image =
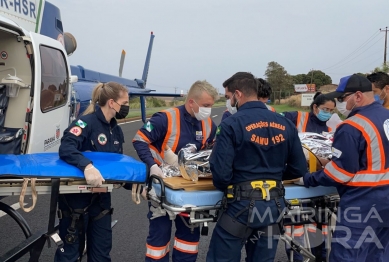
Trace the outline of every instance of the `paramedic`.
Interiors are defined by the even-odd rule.
[[[129,111],[129,99],[128,92],[124,86],[114,82],[104,83],[99,83],[93,90],[91,103],[82,116],[71,124],[64,132],[59,151],[60,158],[69,164],[73,165],[83,171],[87,183],[94,187],[100,187],[105,180],[102,175],[89,159],[83,156],[82,152],[91,151],[123,153],[124,135],[116,120],[126,117]],[[97,193],[93,194],[61,194],[59,200],[59,211],[60,215],[59,234],[64,242],[64,253],[57,249],[54,261],[60,262],[65,261],[74,262],[83,254],[85,242],[85,234],[87,238],[87,255],[88,261],[98,262],[111,261],[110,254],[112,243],[111,216],[112,214],[110,193]]]
[[[389,76],[387,73],[381,72],[376,72],[378,73],[373,73],[367,76],[369,80],[373,85],[372,87],[373,89],[375,100],[382,104],[385,108],[389,109]]]
[[[334,111],[336,105],[335,100],[328,97],[324,94],[317,92],[314,97],[314,99],[310,106],[310,112],[303,112],[299,111],[289,112],[284,112],[280,114],[283,115],[287,118],[291,120],[296,126],[299,132],[310,132],[319,133],[332,131],[327,127],[326,123],[331,117]]]
[[[261,78],[257,78],[258,84],[258,91],[257,96],[259,101],[263,102],[269,110],[275,112],[275,110],[273,107],[266,104],[272,92],[272,90],[270,84],[266,81]],[[222,120],[222,121],[229,116],[237,112],[236,105],[232,106],[231,101],[231,99],[227,99],[226,104],[227,110],[223,113]]]
[[[216,131],[216,126],[210,118],[211,112],[211,108],[217,98],[217,90],[206,81],[197,81],[192,86],[189,91],[184,105],[165,110],[154,114],[149,120],[135,135],[133,142],[134,147],[140,159],[150,167],[150,173],[163,177],[165,177],[160,167],[164,160],[166,145],[176,154],[189,143],[195,144],[198,150],[203,149],[213,142]],[[162,216],[156,217],[155,211],[154,207],[149,204],[149,210],[148,214],[149,224],[149,234],[147,238],[147,242],[146,261],[169,261],[169,249],[171,234],[172,222],[168,214]],[[196,261],[200,234],[199,227],[195,228],[193,234],[183,221],[184,219],[187,224],[189,219],[178,216],[175,219],[175,225],[176,229],[174,242],[173,261]]]
[[[247,257],[246,261],[273,261],[276,253],[280,225],[276,222],[285,205],[282,179],[289,179],[301,177],[307,171],[306,162],[296,128],[291,122],[278,114],[270,111],[257,97],[257,81],[251,73],[239,72],[224,82],[225,94],[238,109],[237,113],[222,121],[217,131],[216,140],[210,159],[210,167],[212,172],[214,187],[226,193],[223,202],[226,209],[219,219],[213,233],[207,257],[207,262],[240,261],[241,250],[246,241],[254,241],[252,245],[246,247]],[[258,236],[259,232],[267,232],[263,235]]]
[[[386,261],[389,255],[389,200],[389,159],[386,152],[389,152],[389,110],[385,109],[379,102],[375,101],[371,82],[365,77],[355,74],[341,78],[340,83],[335,92],[326,95],[331,98],[336,98],[340,103],[344,103],[346,110],[350,111],[348,117],[336,130],[332,147],[333,156],[331,161],[326,165],[324,170],[304,175],[303,180],[306,187],[325,186],[336,186],[340,197],[336,228],[333,236],[330,257],[330,261]]]
[[[268,82],[261,78],[257,78],[257,79],[259,83],[258,88],[258,100],[264,103],[269,110],[275,112],[277,111],[271,106],[267,104],[272,93],[272,89],[269,83]]]
[[[314,97],[313,101],[310,106],[311,112],[302,112],[300,111],[280,113],[292,121],[296,126],[299,132],[308,132],[319,133],[331,131],[331,128],[327,127],[327,122],[331,117],[335,107],[335,100],[329,98],[324,94],[317,92]],[[312,253],[317,256],[326,257],[326,252],[324,244],[319,244],[324,241],[316,237],[316,224],[306,224],[305,227],[302,225],[295,225],[294,227],[293,236],[298,242],[303,243],[305,238],[304,235],[304,228],[307,230],[309,239],[310,240]],[[294,262],[304,261],[302,255],[296,252],[293,252]],[[327,233],[327,225],[322,225],[322,233],[325,240],[325,236]],[[292,236],[291,226],[285,226],[286,234]],[[290,257],[291,248],[290,248],[289,244],[285,244],[288,257]],[[320,159],[322,163],[325,160]]]

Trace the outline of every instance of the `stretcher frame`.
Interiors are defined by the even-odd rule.
[[[287,207],[285,214],[282,215],[282,220],[290,219],[292,221],[284,223],[284,226],[292,226],[292,237],[288,236],[285,232],[280,236],[280,240],[290,245],[293,252],[300,253],[303,257],[305,262],[320,261],[322,255],[312,254],[309,239],[305,245],[303,245],[293,238],[293,227],[300,225],[304,226],[305,236],[307,236],[307,230],[306,225],[316,223],[319,230],[315,231],[321,235],[321,230],[323,225],[327,225],[328,229],[326,239],[327,256],[325,261],[329,262],[329,256],[332,233],[332,218],[322,222],[321,217],[325,216],[329,218],[336,213],[339,200],[339,196],[335,194],[333,195],[325,195],[311,198],[293,199],[285,199]],[[147,194],[148,199],[153,203],[169,211],[178,212],[180,216],[188,217],[190,225],[186,224],[190,228],[202,226],[202,235],[208,232],[208,223],[213,222],[217,222],[219,213],[222,207],[221,201],[213,205],[190,207],[179,207],[172,204],[166,200],[165,185],[162,178],[155,175],[150,175],[148,182],[148,191],[151,191],[153,179],[159,182],[161,189],[160,197]],[[312,220],[299,219],[302,215],[315,218]],[[310,204],[314,207],[304,207],[303,204]],[[291,254],[291,262],[293,262],[293,254]],[[210,214],[210,211],[214,211],[214,214]]]
[[[286,199],[288,209],[287,213],[283,216],[283,220],[288,219],[292,221],[284,223],[284,226],[292,226],[291,235],[290,237],[284,232],[279,239],[291,246],[290,262],[293,262],[293,252],[296,252],[302,255],[305,262],[322,261],[322,253],[314,254],[311,252],[311,248],[308,236],[307,225],[308,224],[316,223],[316,236],[322,238],[322,226],[327,225],[327,230],[325,248],[327,249],[325,261],[329,262],[329,256],[331,248],[331,244],[333,229],[333,219],[337,212],[337,208],[340,199],[338,194],[334,194],[306,199]],[[296,240],[294,238],[293,234],[294,226],[303,226],[304,234],[304,246]],[[313,205],[310,207],[304,207],[303,204],[308,204]],[[319,246],[323,246],[323,243]],[[313,217],[313,219],[308,219]]]
[[[0,257],[0,261],[5,262],[17,261],[19,259],[29,252],[30,252],[29,262],[38,262],[46,241],[50,247],[50,238],[57,234],[58,226],[55,222],[57,214],[57,205],[59,194],[82,193],[112,192],[113,188],[113,184],[108,181],[99,188],[95,188],[87,185],[85,180],[81,180],[70,178],[36,178],[36,190],[38,195],[46,194],[50,194],[49,220],[47,230],[42,230],[33,234],[28,224],[21,214],[11,207],[1,201],[1,197],[20,195],[24,178],[13,178],[10,175],[10,178],[0,178],[0,211],[2,211],[9,215],[20,227],[26,239],[21,242],[20,244],[8,251]],[[32,191],[29,186],[24,194],[31,195]],[[113,221],[111,225],[114,226],[118,221]]]
[[[189,218],[189,224],[187,224],[185,220],[183,220],[187,227],[189,227],[192,231],[196,227],[200,227],[202,224],[201,235],[208,235],[208,222],[216,222],[218,217],[218,213],[221,208],[221,202],[214,205],[199,206],[191,207],[179,207],[170,203],[166,200],[165,185],[163,179],[155,175],[151,175],[148,180],[148,192],[151,190],[154,179],[157,180],[161,187],[161,192],[160,197],[153,196],[147,193],[147,198],[153,203],[169,211],[177,213],[180,216]],[[212,215],[211,211],[215,211]]]

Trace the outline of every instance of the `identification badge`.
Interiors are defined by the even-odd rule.
[[[199,141],[203,140],[203,138],[202,131],[196,131],[196,140],[201,140]]]

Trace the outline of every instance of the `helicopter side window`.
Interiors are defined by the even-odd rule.
[[[60,50],[45,46],[41,45],[40,47],[41,61],[41,78],[42,82],[41,85],[40,106],[43,113],[50,111],[56,108],[64,106],[66,104],[68,97],[67,91],[69,82],[68,81],[68,71],[64,55]]]

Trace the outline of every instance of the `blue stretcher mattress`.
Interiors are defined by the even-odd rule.
[[[84,179],[84,175],[83,172],[74,166],[68,164],[59,158],[58,153],[35,153],[37,154],[14,155],[0,155],[0,176],[25,177],[52,178],[65,178]],[[100,172],[106,181],[145,183],[147,174],[147,168],[145,164],[132,158],[132,157],[121,154],[100,152],[83,152],[84,156],[92,161],[94,165]]]
[[[166,201],[173,205],[181,207],[185,205],[204,206],[211,206],[216,204],[223,198],[223,194],[220,190],[197,191],[174,190],[165,186],[165,191]],[[285,191],[286,199],[293,199],[297,198],[301,199],[306,198],[310,198],[327,195],[333,194],[337,194],[337,191],[335,187],[321,187],[323,186],[307,188],[303,186],[295,185],[290,185],[285,185]],[[158,197],[161,195],[161,188],[160,184],[153,183],[153,187]]]

